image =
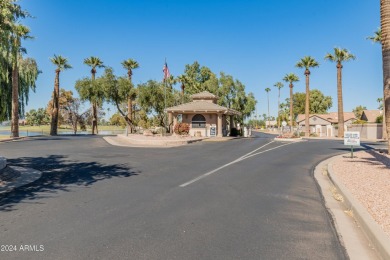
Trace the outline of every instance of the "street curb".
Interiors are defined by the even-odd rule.
[[[28,138],[26,137],[17,137],[13,138],[9,138],[0,140],[0,144],[2,142],[10,142],[19,140]]]
[[[140,140],[136,138],[132,138],[132,136],[126,136],[123,134],[118,134],[117,137],[132,144],[141,145],[145,145],[146,147],[151,146],[178,146],[192,143],[201,141],[207,138],[196,138],[188,140],[185,139],[183,140],[178,139],[174,140],[160,140],[162,139],[153,140],[153,138],[150,140]]]
[[[328,174],[329,178],[344,198],[344,205],[348,208],[352,210],[354,216],[361,226],[363,231],[366,235],[372,244],[381,256],[385,259],[390,259],[390,246],[389,239],[385,233],[375,221],[367,211],[360,203],[359,201],[355,199],[349,191],[336,176],[333,171],[332,162],[330,161],[327,166]],[[331,158],[335,159],[339,157],[346,156],[344,155],[340,155]]]
[[[6,158],[2,157],[0,157],[0,170],[4,169],[6,166],[7,162]]]
[[[15,166],[8,166],[10,167],[14,170],[19,172],[20,176],[14,180],[10,182],[6,182],[5,186],[1,187],[0,188],[0,195],[2,195],[11,191],[17,188],[31,183],[39,179],[42,175],[43,174],[39,171],[34,169]]]

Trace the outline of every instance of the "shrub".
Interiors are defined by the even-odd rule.
[[[174,133],[180,135],[187,135],[189,132],[190,128],[189,124],[185,123],[177,123],[174,127]]]
[[[383,115],[381,115],[377,117],[375,123],[383,123]]]
[[[367,122],[367,121],[359,119],[356,120],[351,123],[354,124],[366,124]]]

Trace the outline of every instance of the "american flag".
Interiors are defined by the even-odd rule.
[[[170,74],[167,63],[166,61],[163,68],[164,77],[164,81],[165,80],[170,77]]]

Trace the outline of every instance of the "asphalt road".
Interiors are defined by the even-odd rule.
[[[293,144],[272,142],[272,136],[257,134],[256,138],[231,140],[226,142],[203,142],[181,147],[159,149],[119,147],[111,146],[100,137],[84,136],[46,137],[0,144],[0,154],[8,159],[9,164],[33,168],[44,172],[41,179],[0,198],[0,259],[262,259],[348,259],[339,241],[311,171],[316,163],[332,155],[346,151],[342,141],[330,141],[312,140]],[[3,252],[16,248],[14,252]]]

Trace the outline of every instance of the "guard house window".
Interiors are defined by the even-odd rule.
[[[197,115],[193,116],[192,121],[192,128],[205,128],[206,126],[206,120],[204,116],[200,114],[195,114]]]

